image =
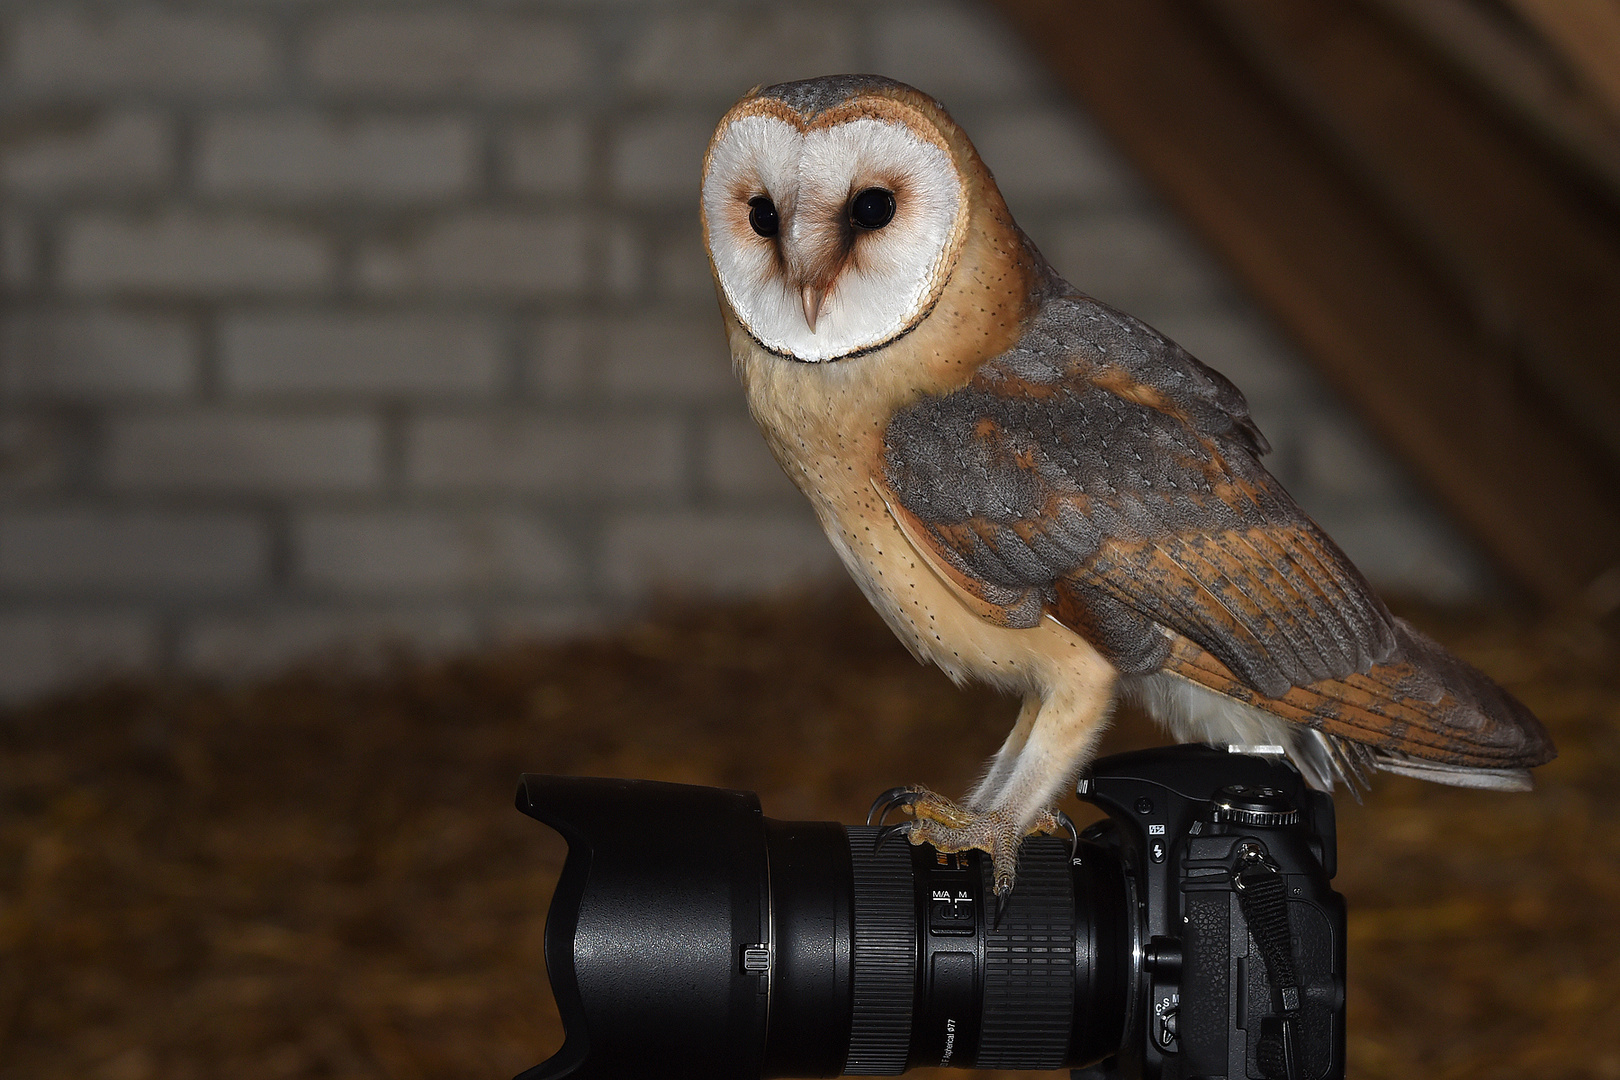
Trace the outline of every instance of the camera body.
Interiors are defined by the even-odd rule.
[[[752,793],[650,782],[525,775],[518,808],[562,832],[570,848],[545,927],[547,968],[568,1036],[562,1050],[520,1080],[590,1080],[652,1071],[674,1077],[893,1075],[923,1064],[983,1068],[1075,1068],[1081,1078],[1336,1080],[1344,1071],[1345,911],[1330,883],[1336,858],[1332,802],[1280,759],[1185,745],[1099,760],[1079,783],[1079,793],[1108,814],[1079,840],[1032,837],[1021,848],[1017,886],[998,920],[987,857],[978,852],[947,854],[898,842],[879,847],[872,827],[767,819]]]
[[[1079,784],[1079,795],[1110,815],[1085,833],[1080,859],[1101,847],[1119,860],[1135,912],[1130,953],[1140,959],[1128,1000],[1141,1013],[1125,1018],[1126,1037],[1112,1060],[1090,1071],[1091,1076],[1214,1077],[1318,1080],[1343,1076],[1346,916],[1343,898],[1330,887],[1337,866],[1334,812],[1330,795],[1309,789],[1297,772],[1278,759],[1192,746],[1104,758]],[[1282,897],[1282,921],[1243,896],[1258,889]],[[1268,947],[1288,953],[1282,976],[1293,975],[1288,987],[1275,986],[1279,974],[1265,956]]]

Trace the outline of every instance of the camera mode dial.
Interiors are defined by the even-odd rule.
[[[1212,801],[1211,818],[1214,822],[1222,822],[1255,827],[1275,827],[1295,825],[1299,820],[1299,812],[1278,789],[1260,785],[1231,785],[1219,790]]]

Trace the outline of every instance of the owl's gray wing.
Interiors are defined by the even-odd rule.
[[[929,549],[936,566],[980,602],[981,613],[1006,626],[1032,626],[1048,614],[1081,633],[1126,672],[1156,671],[1168,659],[1174,631],[1211,654],[1249,686],[1274,699],[1297,687],[1365,671],[1397,650],[1391,617],[1359,573],[1258,462],[1267,448],[1236,387],[1143,324],[1086,297],[1049,299],[1015,348],[981,366],[967,385],[947,394],[923,398],[895,415],[885,431],[882,487],[906,534]]]

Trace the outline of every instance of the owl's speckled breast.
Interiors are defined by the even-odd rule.
[[[983,620],[908,540],[873,483],[883,467],[883,434],[892,415],[907,402],[946,391],[965,380],[948,365],[926,365],[885,355],[857,358],[834,365],[802,365],[769,354],[733,325],[732,352],[751,409],[775,457],[810,502],[846,568],[886,623],[919,659],[935,663],[956,681],[978,678],[1019,693],[1046,683],[1052,656],[1074,654],[1081,640],[1048,620],[1033,629],[1010,630]]]

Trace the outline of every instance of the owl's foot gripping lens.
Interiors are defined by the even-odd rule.
[[[940,852],[983,851],[991,856],[998,925],[1015,882],[1018,850],[1025,835],[1067,833],[1071,842],[1071,858],[1079,839],[1078,828],[1063,811],[1042,810],[1030,824],[1022,826],[1010,809],[997,808],[982,812],[972,810],[922,787],[895,787],[877,797],[868,816],[868,824],[881,825],[888,813],[896,809],[910,810],[915,819],[881,827],[873,843],[876,849],[901,836],[913,844],[929,844]]]

